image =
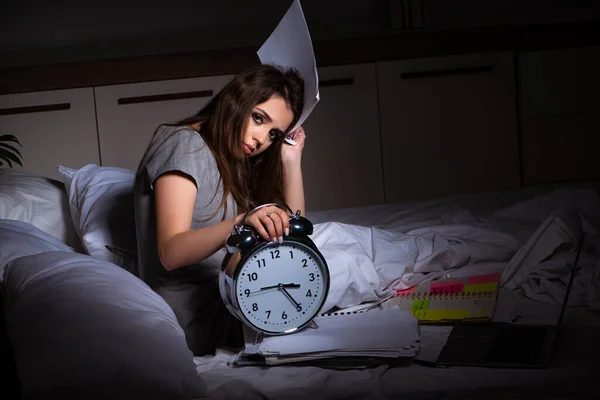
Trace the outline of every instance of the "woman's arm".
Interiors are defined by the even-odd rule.
[[[188,265],[200,262],[213,254],[223,246],[234,225],[241,222],[242,215],[199,229],[191,230],[192,221],[197,189],[192,179],[181,173],[169,172],[158,177],[154,184],[158,255],[165,269],[172,270]]]
[[[294,213],[300,209],[301,215],[305,216],[305,202],[301,164],[301,157],[306,135],[302,127],[299,127],[293,134],[292,138],[296,143],[295,147],[284,142],[282,146],[283,190],[286,203],[291,208]]]
[[[172,270],[202,261],[222,248],[234,225],[242,223],[243,214],[203,228],[191,230],[194,207],[197,194],[197,188],[192,179],[183,173],[169,172],[158,177],[154,183],[158,255],[165,269]],[[305,204],[301,165],[301,156],[305,139],[304,131],[301,126],[294,133],[295,146],[284,144],[282,150],[282,159],[284,194],[287,205],[295,212],[299,210],[305,216]],[[246,222],[256,227],[260,235],[266,238],[278,238],[289,225],[284,211],[272,206],[252,216]],[[268,213],[282,213],[280,220],[274,224]]]
[[[298,162],[298,165],[283,165],[283,180],[285,201],[294,213],[300,210],[302,215],[305,216],[305,206],[303,184],[301,167]]]

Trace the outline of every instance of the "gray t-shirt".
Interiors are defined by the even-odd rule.
[[[138,265],[140,278],[153,287],[183,283],[205,283],[217,277],[225,252],[224,247],[200,263],[179,268],[173,271],[166,271],[159,259],[157,249],[155,209],[153,183],[161,174],[171,171],[178,171],[190,177],[194,182],[198,190],[193,213],[192,229],[197,229],[220,222],[223,218],[223,208],[215,214],[223,195],[219,172],[214,155],[198,132],[186,127],[161,126],[158,130],[141,162],[137,172],[135,188],[135,205],[136,229],[138,244]],[[227,201],[227,219],[237,214],[237,207],[230,194]]]

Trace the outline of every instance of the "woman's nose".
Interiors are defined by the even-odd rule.
[[[268,130],[260,129],[262,130],[257,130],[253,136],[254,140],[256,141],[259,146],[264,144],[266,141],[269,134]]]

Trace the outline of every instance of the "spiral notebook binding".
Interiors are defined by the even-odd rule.
[[[368,309],[364,309],[366,310],[346,311],[337,311],[326,313],[324,313],[318,314],[318,317],[328,317],[339,316],[364,313],[368,311]]]
[[[405,293],[399,293],[394,297],[410,300],[437,300],[460,299],[483,298],[487,298],[493,295],[494,291],[476,291],[472,292],[448,293]]]

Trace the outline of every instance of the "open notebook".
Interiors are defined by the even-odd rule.
[[[419,348],[420,339],[417,322],[410,312],[396,308],[382,309],[375,308],[367,311],[326,313],[315,318],[316,327],[308,327],[296,333],[282,336],[272,336],[260,335],[246,327],[244,331],[246,342],[244,349],[234,357],[233,366],[253,365],[275,365],[291,363],[336,368],[353,368],[389,362],[400,359],[410,360],[415,356]]]
[[[446,279],[425,283],[409,289],[397,291],[396,296],[384,302],[384,307],[397,307],[403,310],[409,310],[420,323],[431,323],[454,322],[462,320],[476,320],[487,321],[492,319],[494,313],[498,292],[499,273],[490,274],[452,279]]]

